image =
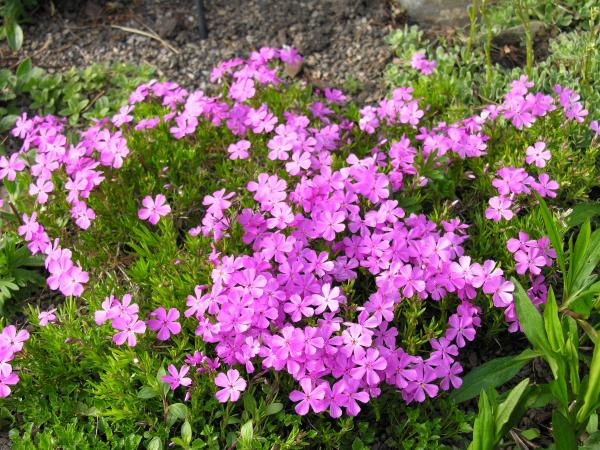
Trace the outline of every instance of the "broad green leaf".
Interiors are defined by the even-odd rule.
[[[145,386],[140,389],[140,390],[137,395],[138,398],[144,399],[148,399],[153,398],[158,396],[157,392],[150,386]]]
[[[527,349],[518,355],[498,358],[487,362],[476,368],[467,374],[463,379],[463,383],[461,387],[450,394],[450,398],[457,402],[463,402],[476,397],[484,389],[490,387],[497,387],[502,385],[514,378],[524,365],[541,354],[531,349]]]
[[[550,286],[547,296],[547,301],[544,307],[543,315],[544,321],[544,325],[551,349],[559,353],[565,344],[565,342],[562,327],[558,313],[558,309],[553,289]]]
[[[185,420],[184,424],[182,426],[181,430],[181,434],[182,438],[186,444],[190,443],[192,439],[192,431],[191,426],[188,420]]]
[[[20,26],[14,21],[10,21],[7,25],[6,31],[6,35],[9,46],[13,51],[17,51],[21,48],[23,41],[23,32]]]
[[[569,229],[573,228],[579,225],[597,215],[600,215],[600,203],[594,202],[592,203],[585,203],[577,205],[574,207],[570,215],[566,218],[566,222]]]
[[[255,414],[256,408],[256,402],[251,392],[246,392],[243,397],[243,402],[245,411],[247,411],[251,416]]]
[[[555,220],[542,197],[535,193],[537,199],[540,205],[540,209],[545,225],[548,236],[557,255],[557,260],[562,273],[563,273],[563,277],[566,277],[565,262],[563,248],[563,238],[556,225]]]
[[[536,439],[540,436],[540,431],[534,428],[530,428],[520,432],[521,436],[530,441],[532,441]]]
[[[281,403],[276,402],[268,405],[265,411],[265,416],[273,415],[279,413],[283,408],[283,404]]]
[[[569,421],[559,412],[555,410],[552,415],[552,421],[553,433],[555,444],[557,450],[577,450],[577,439],[574,433],[573,428],[569,423]]]
[[[497,432],[500,434],[504,427],[509,421],[516,408],[527,389],[529,384],[529,380],[527,377],[511,390],[506,400],[499,405],[496,411],[495,419]]]
[[[17,77],[22,78],[26,76],[30,71],[32,67],[32,63],[30,58],[27,58],[21,62],[17,68],[16,73]]]
[[[177,420],[181,420],[186,419],[188,414],[188,410],[186,405],[182,403],[175,403],[168,406],[167,415],[167,424],[170,426],[174,424]]]
[[[495,413],[487,395],[485,390],[482,389],[478,404],[479,413],[474,422],[473,431],[473,440],[467,450],[491,450],[495,448],[496,440],[496,433],[494,417]]]
[[[587,385],[585,393],[583,405],[577,414],[577,421],[580,425],[588,421],[589,417],[598,403],[600,398],[600,343],[597,343],[594,348],[592,360],[590,366]]]
[[[253,438],[253,425],[252,420],[248,421],[242,425],[240,432],[240,440],[245,444],[249,444],[252,442]]]
[[[544,322],[542,317],[529,298],[527,294],[519,282],[513,276],[512,281],[515,286],[514,301],[519,321],[528,339],[535,349],[538,350],[551,366],[555,375],[557,370],[555,356],[553,353],[545,331]]]
[[[162,450],[163,448],[162,442],[158,436],[155,436],[149,443],[147,449],[148,450]]]

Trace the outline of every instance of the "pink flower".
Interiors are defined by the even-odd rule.
[[[126,340],[129,347],[134,347],[137,343],[136,334],[142,334],[146,331],[146,326],[144,322],[138,319],[137,314],[127,317],[118,317],[112,320],[112,324],[113,328],[120,331],[113,336],[113,342],[118,345],[122,345]]]
[[[553,192],[559,188],[559,184],[555,181],[550,179],[549,175],[545,173],[539,174],[539,182],[532,182],[532,187],[540,196],[544,197],[555,198],[557,194]]]
[[[433,69],[437,66],[437,61],[428,61],[425,56],[425,53],[417,52],[413,54],[410,63],[412,67],[418,70],[425,75],[429,75],[433,73]]]
[[[166,375],[162,376],[161,380],[166,383],[170,384],[170,389],[174,391],[177,387],[182,386],[186,387],[190,386],[192,382],[191,378],[185,376],[189,371],[189,366],[183,365],[178,372],[177,368],[172,364],[168,366],[168,371],[170,375]]]
[[[23,347],[24,342],[28,340],[30,336],[28,330],[22,330],[18,331],[14,325],[9,325],[5,327],[0,335],[0,348],[7,348],[14,353],[21,351]]]
[[[181,330],[181,326],[177,321],[180,315],[179,311],[175,308],[172,308],[167,312],[164,307],[159,307],[149,315],[155,317],[155,318],[147,322],[148,327],[153,331],[158,332],[157,338],[162,341],[168,340],[171,334],[179,334]]]
[[[242,159],[246,159],[249,155],[248,150],[252,144],[246,140],[241,140],[237,142],[228,146],[227,150],[230,155],[229,157],[231,160]]]
[[[507,198],[499,196],[497,196],[489,199],[490,208],[486,209],[485,213],[485,217],[490,220],[499,221],[503,218],[509,220],[513,218],[514,214],[510,208],[512,205],[511,201]]]
[[[56,310],[55,308],[47,311],[43,311],[39,313],[38,317],[39,325],[41,326],[45,326],[49,323],[53,323],[56,321],[56,317],[54,313]]]
[[[19,379],[18,375],[12,371],[12,367],[11,370],[6,373],[0,374],[0,398],[3,398],[9,396],[11,392],[11,390],[9,386],[14,385],[18,383]]]
[[[360,380],[364,378],[368,385],[378,385],[380,378],[378,371],[383,371],[387,366],[387,362],[382,356],[381,358],[377,349],[370,348],[360,357],[354,357],[353,362],[358,366],[350,370],[350,375],[355,379]]]
[[[242,378],[237,370],[233,369],[229,369],[226,374],[221,372],[216,376],[214,381],[216,385],[224,388],[216,392],[216,397],[219,402],[223,403],[230,401],[234,402],[238,400],[241,392],[245,390],[247,386],[247,382]]]
[[[295,407],[295,411],[300,415],[306,415],[311,407],[314,412],[321,412],[323,409],[323,401],[326,391],[322,385],[313,388],[313,384],[310,378],[303,378],[300,382],[300,384],[302,391],[295,390],[290,393],[289,397],[292,402],[299,402]]]
[[[529,146],[526,150],[526,163],[529,164],[535,163],[537,167],[541,168],[545,167],[547,161],[551,160],[551,152],[546,149],[546,143],[539,141],[541,142],[536,142],[533,146]]]
[[[154,200],[151,196],[147,196],[143,199],[142,203],[144,207],[138,211],[138,217],[142,220],[148,220],[151,224],[156,225],[158,222],[161,216],[166,216],[171,210],[170,206],[166,204],[166,198],[163,194],[158,194]]]
[[[25,166],[24,161],[19,158],[20,154],[18,153],[13,153],[8,160],[5,156],[0,156],[0,180],[6,178],[10,181],[14,181],[16,177],[16,173],[24,170]]]
[[[333,287],[332,289],[331,284],[327,283],[322,286],[321,290],[321,294],[314,294],[312,298],[312,304],[317,307],[315,309],[315,314],[321,314],[327,309],[334,313],[339,310],[339,303],[345,300],[345,297],[342,295],[339,287]]]

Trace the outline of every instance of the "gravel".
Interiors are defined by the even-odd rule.
[[[237,56],[246,56],[250,51],[263,46],[294,46],[305,56],[301,76],[316,83],[340,86],[347,80],[354,80],[359,90],[358,101],[372,101],[383,93],[381,80],[385,66],[393,57],[384,37],[405,19],[393,6],[395,2],[388,0],[205,0],[205,15],[210,37],[206,40],[199,40],[195,0],[156,0],[116,2],[61,0],[50,10],[42,9],[34,14],[34,24],[25,28],[25,45],[18,57],[31,56],[34,64],[51,72],[94,63],[126,62],[156,66],[158,75],[177,82],[189,89],[205,89],[211,68],[221,60]],[[162,41],[114,27],[127,27],[159,36]]]

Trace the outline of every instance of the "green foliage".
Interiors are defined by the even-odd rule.
[[[12,127],[18,114],[25,109],[31,113],[54,114],[67,117],[71,125],[78,123],[82,117],[88,119],[110,116],[126,101],[129,94],[137,85],[151,78],[154,69],[147,66],[135,66],[119,63],[108,65],[94,64],[84,68],[73,68],[61,73],[49,74],[37,67],[32,67],[31,60],[25,59],[16,70],[4,69],[0,70],[0,100],[5,106],[0,107],[0,132],[5,131]]]
[[[26,246],[13,234],[5,233],[0,236],[0,315],[4,315],[4,306],[7,300],[12,298],[22,289],[32,284],[40,284],[44,282],[40,272],[37,268],[43,266],[43,259],[38,256],[32,256]]]
[[[23,32],[21,27],[19,24],[26,16],[27,10],[32,8],[37,5],[38,1],[36,0],[2,0],[0,3],[0,15],[3,19],[3,23],[0,27],[0,38],[5,38],[11,50],[17,51],[21,48],[23,41]]]
[[[600,408],[600,344],[595,327],[586,321],[600,305],[594,298],[599,298],[600,289],[595,272],[600,262],[600,230],[592,232],[589,219],[582,225],[577,236],[570,236],[567,253],[563,248],[564,233],[558,220],[554,218],[543,200],[538,198],[547,233],[557,254],[557,259],[563,275],[562,302],[558,305],[553,287],[549,289],[542,315],[537,310],[519,282],[513,278],[515,286],[515,304],[521,326],[534,351],[531,355],[539,355],[551,369],[553,380],[546,384],[538,384],[542,389],[550,393],[553,406],[552,420],[554,441],[557,449],[576,449],[578,440],[582,439],[592,420],[597,425],[596,411]],[[474,427],[473,441],[470,448],[477,449],[495,448],[507,431],[496,426],[491,418],[494,414],[495,403],[486,392],[482,391],[479,404],[479,415]],[[489,362],[465,377],[463,387],[452,395],[464,401],[481,382],[478,375],[495,367],[499,368],[507,362],[506,358]],[[580,329],[594,349],[591,359],[580,348]],[[513,396],[528,397],[518,385],[509,392],[507,400]],[[509,379],[496,376],[498,383],[488,383],[496,386],[505,383]],[[533,396],[538,396],[539,392],[531,391]],[[588,368],[582,371],[582,364]],[[510,375],[511,371],[503,370]]]

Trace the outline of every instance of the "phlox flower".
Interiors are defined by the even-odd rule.
[[[30,335],[27,330],[22,330],[18,331],[14,325],[9,325],[4,328],[0,334],[0,348],[8,348],[12,353],[16,353],[22,350],[24,343],[29,339]]]
[[[11,392],[10,386],[14,385],[18,383],[19,379],[18,375],[12,371],[12,367],[11,370],[5,373],[0,374],[0,398],[8,397]]]
[[[236,369],[229,369],[226,374],[221,372],[216,376],[214,381],[216,386],[224,388],[216,392],[216,397],[219,402],[223,403],[230,401],[234,402],[238,400],[241,392],[245,390],[247,386],[247,382],[242,378]]]
[[[326,391],[322,385],[314,387],[311,378],[304,378],[299,382],[302,391],[295,390],[290,393],[289,397],[292,402],[299,402],[295,407],[296,413],[300,415],[306,415],[311,408],[315,412],[319,412],[323,411],[323,401],[325,397]]]
[[[166,202],[166,198],[163,194],[158,194],[154,199],[150,196],[146,196],[142,201],[143,208],[138,211],[138,217],[142,220],[147,220],[153,225],[157,224],[161,216],[166,216],[171,210],[170,206]]]
[[[57,319],[55,315],[56,309],[54,308],[47,311],[43,311],[38,314],[38,319],[40,327],[41,326],[45,326],[49,323],[54,323]]]
[[[118,345],[122,345],[126,340],[129,347],[134,347],[137,343],[137,339],[136,334],[142,334],[146,331],[146,326],[144,322],[138,319],[137,313],[128,317],[116,317],[112,322],[113,328],[120,331],[113,336],[113,342]]]
[[[240,159],[247,159],[249,155],[248,150],[252,144],[246,140],[241,140],[233,144],[230,144],[227,149],[228,153],[230,154],[229,159],[233,160]]]
[[[186,387],[190,386],[192,382],[191,378],[185,376],[189,371],[189,366],[184,365],[178,370],[173,364],[169,364],[168,369],[169,375],[165,375],[161,377],[162,381],[169,384],[171,390],[175,390],[177,387],[182,386]]]
[[[327,309],[334,313],[338,311],[340,302],[344,301],[345,297],[342,295],[339,287],[332,287],[328,282],[321,287],[321,293],[312,295],[312,305],[316,306],[315,311],[314,309],[315,314],[322,314]]]
[[[429,75],[433,73],[433,69],[437,66],[437,61],[431,61],[427,60],[425,54],[421,52],[417,52],[412,55],[410,63],[411,67],[418,70],[425,75]]]
[[[20,154],[18,153],[13,153],[8,159],[4,156],[0,156],[0,180],[6,178],[10,181],[14,181],[16,177],[16,173],[24,170],[25,164],[23,160],[19,158]]]
[[[512,202],[508,198],[500,196],[496,196],[489,199],[489,205],[490,207],[486,209],[485,214],[486,219],[495,221],[499,221],[504,218],[504,219],[509,220],[513,218],[514,214],[510,208],[512,206]]]
[[[542,197],[556,198],[557,193],[553,192],[559,188],[558,182],[551,180],[548,174],[544,173],[539,175],[538,180],[531,183],[532,188]]]
[[[358,366],[350,370],[350,375],[355,379],[360,380],[364,378],[368,385],[378,385],[380,378],[378,371],[383,371],[387,366],[387,361],[382,357],[380,355],[378,349],[370,348],[360,357],[354,357],[353,362]]]
[[[175,308],[170,308],[168,312],[166,311],[164,307],[159,307],[153,311],[150,315],[153,319],[147,321],[148,328],[157,333],[157,338],[162,341],[168,340],[171,334],[179,334],[181,330],[181,326],[177,320],[180,315],[179,311]]]
[[[35,183],[30,184],[29,189],[29,195],[33,196],[37,196],[36,202],[40,204],[45,204],[48,199],[48,193],[52,192],[54,188],[54,184],[49,180],[41,178],[38,178]]]
[[[529,146],[526,150],[526,164],[535,164],[538,168],[542,168],[546,166],[546,162],[551,159],[551,152],[548,150],[546,150],[546,144],[543,141],[537,142],[532,146]]]

